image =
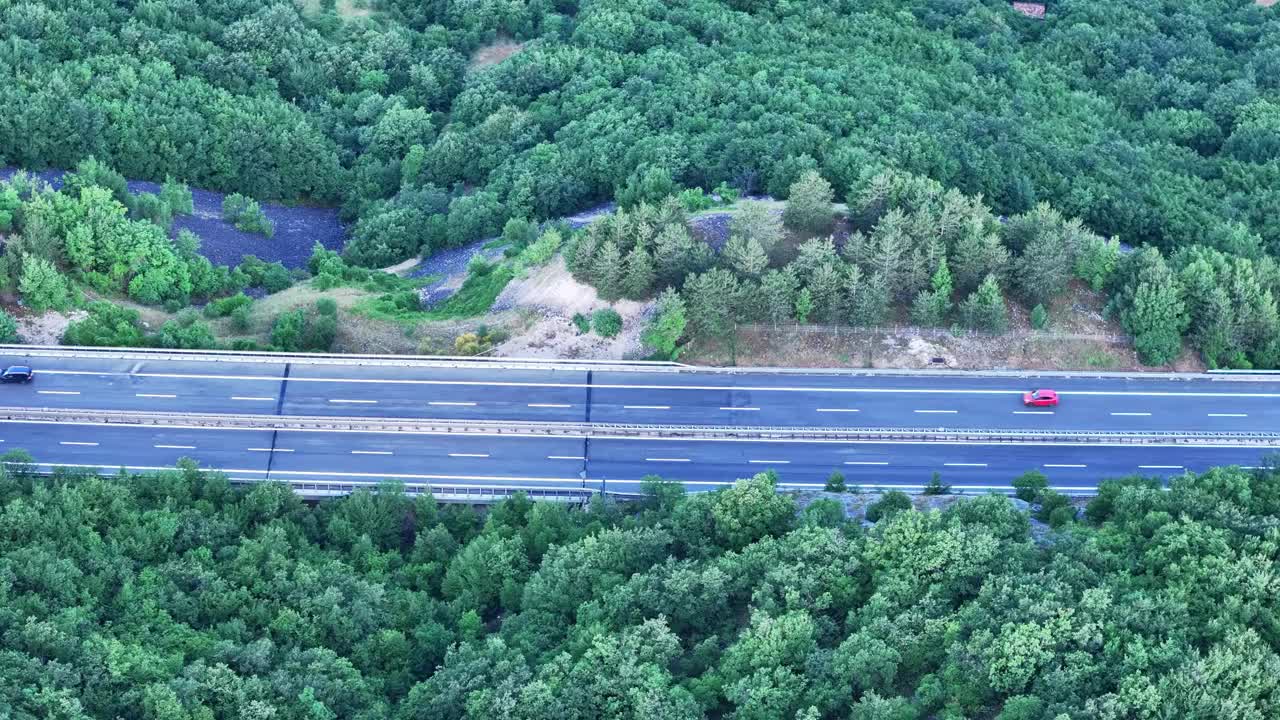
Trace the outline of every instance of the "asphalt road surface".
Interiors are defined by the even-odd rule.
[[[1020,394],[1031,389],[1014,378],[959,376],[859,376],[370,367],[273,362],[130,361],[100,358],[54,359],[1,357],[0,364],[33,364],[38,375],[32,384],[0,386],[0,406],[184,412],[549,421],[674,425],[1057,430],[1273,431],[1280,427],[1280,381],[1088,378],[1041,381],[1061,393],[1061,406],[1047,409],[1023,408]],[[831,471],[839,468],[853,484],[920,487],[936,472],[957,489],[999,489],[1024,470],[1040,468],[1057,488],[1081,492],[1107,477],[1134,473],[1168,475],[1225,464],[1258,466],[1269,449],[1222,446],[1007,444],[713,440],[496,436],[157,428],[5,422],[0,428],[0,449],[26,448],[41,463],[91,467],[162,468],[187,456],[241,478],[375,482],[387,476],[410,481],[516,487],[583,487],[632,492],[646,473],[686,481],[693,489],[713,487],[773,467],[787,485],[820,485]]]

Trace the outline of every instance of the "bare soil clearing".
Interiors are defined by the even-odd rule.
[[[63,334],[70,323],[81,319],[88,314],[81,310],[74,310],[67,313],[51,311],[43,313],[33,313],[29,311],[13,312],[17,327],[20,342],[33,345],[57,345],[61,344]]]
[[[1152,370],[1140,364],[1130,342],[1116,322],[1102,317],[1103,297],[1077,283],[1049,308],[1050,324],[1043,332],[1031,329],[1027,311],[1019,306],[1010,305],[1010,332],[995,336],[978,333],[953,333],[946,329],[894,328],[868,329],[783,325],[776,328],[766,325],[742,326],[737,333],[736,360],[730,344],[691,344],[680,359],[691,364],[802,367],[850,367],[906,369],[935,368],[982,369],[1035,369]],[[1202,371],[1205,366],[1189,351],[1169,368],[1178,371]]]
[[[492,43],[477,50],[473,55],[470,61],[470,69],[479,70],[496,64],[520,51],[524,45],[508,38],[500,37]]]
[[[519,309],[536,316],[529,328],[495,348],[494,355],[509,356],[620,359],[639,356],[642,351],[640,337],[652,304],[625,300],[610,303],[600,299],[595,289],[574,279],[567,269],[562,257],[558,256],[545,266],[531,270],[527,276],[513,280],[495,302],[495,309]],[[590,315],[593,311],[611,306],[623,318],[623,331],[611,340],[591,333],[580,335],[571,320],[574,314]]]

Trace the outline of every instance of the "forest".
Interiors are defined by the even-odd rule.
[[[1270,718],[1280,713],[1280,627],[1274,598],[1280,589],[1280,471],[1219,468],[1162,482],[1136,477],[1107,481],[1082,512],[1042,492],[1030,514],[999,494],[959,498],[943,510],[919,511],[887,494],[862,519],[846,517],[835,495],[804,501],[775,491],[776,475],[762,474],[711,493],[686,495],[680,485],[650,477],[640,502],[621,504],[599,498],[582,508],[513,498],[480,513],[466,505],[441,505],[391,484],[309,506],[278,483],[234,489],[225,477],[183,461],[175,470],[104,478],[67,470],[37,476],[23,451],[8,452],[0,478],[0,714],[8,718],[280,719],[715,718],[800,720],[869,719]],[[1052,526],[1038,522],[1052,503]]]
[[[378,266],[496,232],[512,216],[544,221],[616,196],[626,206],[686,188],[732,187],[782,198],[804,171],[817,170],[842,197],[861,180],[889,168],[929,178],[987,202],[1001,215],[1025,214],[1044,201],[1103,235],[1169,252],[1206,239],[1220,223],[1241,222],[1273,253],[1280,249],[1280,223],[1269,209],[1280,205],[1280,17],[1246,0],[1128,4],[1088,0],[1053,2],[1043,22],[1023,17],[1001,0],[783,2],[779,0],[567,0],[527,3],[381,0],[367,12],[342,12],[335,2],[265,4],[243,0],[115,3],[105,0],[39,0],[0,12],[0,107],[0,159],[23,168],[72,167],[92,155],[131,178],[177,181],[262,199],[338,203],[357,226],[348,254],[357,263]],[[473,65],[472,55],[497,37],[518,40],[521,51],[490,68]]]

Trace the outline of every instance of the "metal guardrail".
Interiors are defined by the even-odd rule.
[[[127,360],[142,360],[224,362],[295,363],[323,365],[448,368],[474,368],[582,370],[610,369],[655,372],[672,372],[689,367],[680,363],[660,361],[575,359],[569,360],[526,358],[500,358],[477,356],[432,356],[318,353],[294,353],[259,351],[191,350],[76,346],[51,346],[0,344],[0,353],[33,357],[68,358],[97,358]]]
[[[79,346],[47,346],[0,344],[0,354],[55,358],[98,358],[127,360],[286,363],[345,366],[369,366],[413,368],[542,370],[643,372],[703,374],[812,375],[859,377],[964,377],[1092,379],[1125,378],[1184,380],[1204,380],[1224,382],[1275,381],[1280,371],[1242,370],[1224,370],[1195,373],[1128,371],[1007,369],[976,370],[928,368],[812,368],[695,366],[674,362],[627,360],[554,359],[459,356],[424,356],[379,354],[289,353],[259,351],[183,350],[144,348],[110,348]]]
[[[937,428],[838,428],[671,425],[570,422],[498,421],[400,418],[367,418],[267,415],[243,415],[0,407],[0,419],[23,422],[185,427],[244,430],[329,431],[384,433],[562,436],[573,437],[651,437],[701,439],[794,440],[860,440],[936,442],[1025,443],[1048,442],[1088,444],[1107,443],[1280,446],[1280,432],[1133,431],[1080,430],[1076,431]]]

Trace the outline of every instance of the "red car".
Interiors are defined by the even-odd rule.
[[[1058,394],[1054,390],[1041,389],[1026,393],[1023,396],[1024,405],[1031,407],[1050,407],[1057,406],[1059,402]]]

